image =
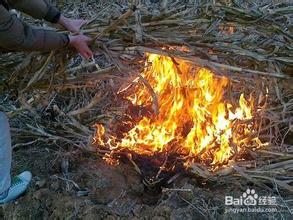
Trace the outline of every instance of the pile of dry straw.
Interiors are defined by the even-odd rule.
[[[293,159],[292,130],[293,97],[291,76],[293,60],[292,53],[292,19],[293,6],[283,1],[266,0],[262,1],[252,0],[248,1],[236,0],[232,2],[205,0],[184,1],[168,0],[157,3],[142,0],[138,2],[114,1],[106,1],[65,4],[64,11],[68,16],[89,18],[91,22],[83,28],[82,32],[95,38],[92,48],[95,53],[94,59],[87,61],[83,60],[72,50],[54,51],[48,54],[32,53],[12,53],[1,55],[1,110],[7,111],[12,121],[14,149],[29,145],[60,149],[66,151],[78,148],[87,151],[92,151],[91,147],[94,123],[114,121],[123,115],[123,103],[115,93],[120,87],[130,82],[139,72],[142,67],[139,61],[143,60],[144,52],[165,54],[161,47],[184,46],[188,48],[188,52],[172,50],[167,55],[185,59],[199,66],[207,67],[220,76],[225,75],[231,78],[233,91],[236,95],[242,92],[246,94],[252,93],[258,102],[264,98],[264,92],[268,87],[268,96],[264,109],[259,116],[261,120],[260,138],[270,143],[268,147],[251,153],[251,161],[234,162],[233,166],[212,174],[203,167],[195,166],[192,172],[200,176],[214,180],[234,183],[240,181],[251,182],[263,187],[273,186],[286,191],[293,191],[292,178]],[[26,18],[31,23],[36,23],[30,19]]]

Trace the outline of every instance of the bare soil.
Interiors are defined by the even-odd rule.
[[[27,192],[16,201],[0,208],[0,219],[179,219],[223,219],[257,217],[268,217],[267,214],[225,214],[224,195],[238,195],[246,189],[242,185],[230,184],[225,185],[184,175],[180,176],[173,184],[166,187],[188,189],[192,192],[162,192],[158,189],[152,191],[143,184],[143,179],[129,163],[122,163],[117,166],[111,166],[105,163],[101,158],[78,151],[66,153],[45,148],[28,148],[15,149],[14,156],[13,169],[12,173],[16,174],[24,170],[31,170],[33,174],[33,180]],[[290,217],[285,213],[274,213],[275,217]]]

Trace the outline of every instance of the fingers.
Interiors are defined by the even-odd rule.
[[[85,42],[89,45],[93,40],[93,38],[85,36],[84,37]]]
[[[82,49],[81,54],[84,58],[88,59],[92,57],[93,55],[93,53],[89,47],[88,48],[87,41],[88,43],[91,39],[91,38],[84,36],[85,40],[84,44],[82,45]]]
[[[66,29],[70,31],[72,33],[79,33],[81,28],[88,23],[88,20],[80,19],[69,19],[67,23],[66,24]]]
[[[82,19],[78,19],[77,21],[76,19],[76,28],[80,30],[83,26],[88,24],[89,20]]]
[[[92,57],[93,57],[93,53],[87,45],[86,45],[84,49],[81,54],[84,58],[89,59]]]
[[[86,59],[90,59],[92,57],[91,53],[87,52],[83,52],[82,54],[81,52],[82,57],[84,57]]]
[[[81,56],[85,58],[85,59],[89,59],[93,57],[93,52],[89,49],[90,50],[86,50],[80,51]]]
[[[82,22],[81,27],[88,24],[90,21],[91,20],[86,19],[84,20],[82,20]]]
[[[76,48],[76,49],[84,58],[88,59],[92,57],[93,55],[93,53],[89,47],[88,44],[92,39],[89,37],[79,34],[81,35],[70,36],[70,45]]]
[[[91,38],[87,36],[83,35],[84,36],[84,40],[88,43],[92,41],[92,38]]]

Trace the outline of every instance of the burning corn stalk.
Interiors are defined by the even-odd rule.
[[[246,97],[242,93],[237,102],[233,103],[225,98],[225,92],[229,84],[229,78],[215,76],[210,70],[192,65],[183,60],[171,58],[171,57],[147,53],[144,71],[140,74],[151,86],[158,102],[156,107],[154,97],[150,92],[148,87],[137,83],[139,78],[135,79],[134,84],[120,91],[131,102],[131,106],[142,106],[146,109],[151,109],[152,114],[144,114],[136,121],[134,116],[128,113],[127,117],[133,120],[124,124],[130,129],[123,133],[122,137],[118,137],[117,132],[106,127],[101,124],[96,124],[96,133],[93,143],[99,147],[106,148],[113,152],[124,150],[142,155],[151,156],[157,153],[162,152],[169,154],[177,154],[187,168],[193,161],[208,165],[213,170],[227,163],[232,159],[241,158],[247,148],[254,149],[263,145],[256,135],[258,126],[254,117],[257,107],[252,96]]]

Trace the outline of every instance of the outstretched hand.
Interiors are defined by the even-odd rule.
[[[80,34],[78,35],[69,36],[70,42],[69,44],[75,48],[84,58],[88,59],[92,57],[93,56],[93,52],[91,50],[88,46],[88,45],[92,39],[84,35]]]
[[[77,50],[84,58],[88,59],[92,57],[93,56],[93,52],[91,50],[88,45],[92,39],[84,35],[79,33],[82,26],[88,23],[88,20],[80,19],[71,19],[61,15],[58,24],[62,25],[63,27],[72,33],[78,35],[70,35],[69,38],[70,42],[68,43]]]
[[[89,21],[88,20],[80,19],[72,19],[65,17],[62,15],[61,15],[59,20],[58,23],[59,24],[63,26],[64,28],[72,33],[79,33],[80,30],[82,26],[86,25]]]

